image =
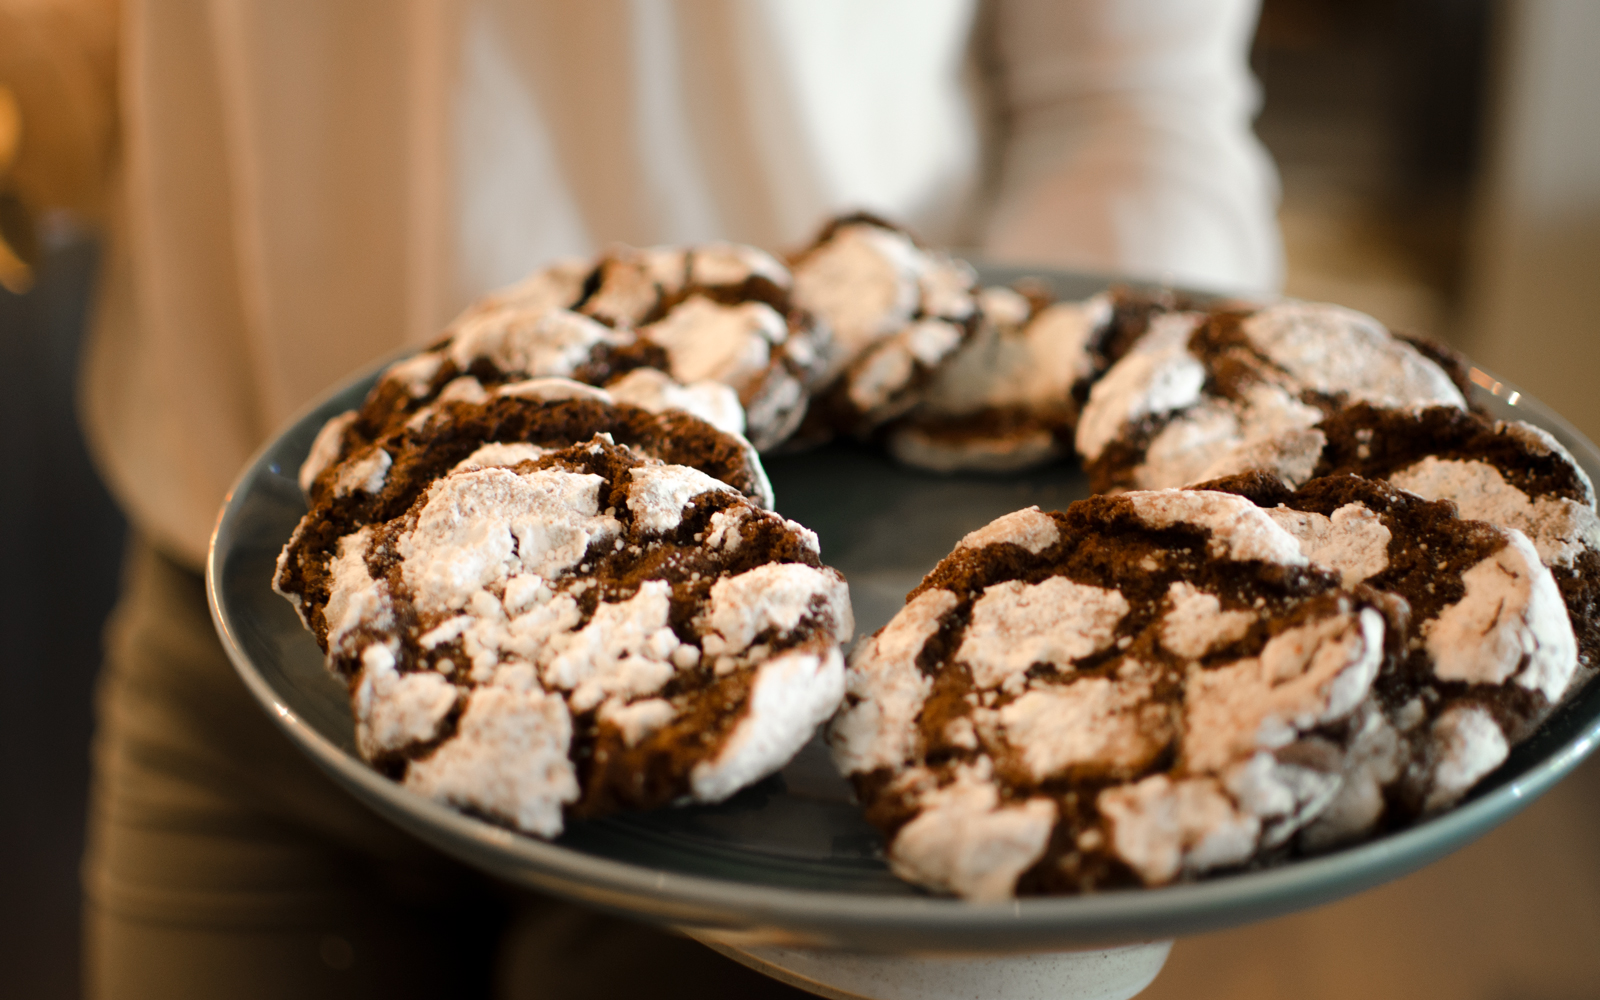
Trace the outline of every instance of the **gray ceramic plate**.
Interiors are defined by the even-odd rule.
[[[1235,925],[1330,901],[1398,877],[1455,850],[1511,816],[1569,772],[1592,748],[1600,732],[1600,685],[1591,685],[1455,810],[1405,831],[1324,856],[1174,887],[980,905],[922,894],[892,877],[882,859],[882,842],[850,802],[848,790],[815,742],[782,772],[722,804],[574,824],[554,843],[513,833],[416,796],[367,768],[354,753],[353,728],[342,687],[325,672],[317,645],[269,584],[276,555],[306,508],[294,475],[324,419],[360,403],[377,369],[334,391],[262,450],[242,475],[221,512],[208,563],[209,595],[218,630],[244,681],[294,742],[353,794],[385,816],[452,855],[509,881],[643,919],[694,928],[726,940],[902,952],[1020,953],[1165,938]],[[902,605],[904,595],[966,532],[1002,514],[1032,504],[1054,509],[1087,495],[1086,483],[1072,464],[1010,478],[936,477],[897,467],[879,454],[849,445],[770,461],[779,510],[818,531],[825,559],[849,577],[861,635],[877,629]],[[1476,371],[1478,398],[1495,416],[1525,419],[1552,431],[1599,480],[1600,452],[1559,417],[1509,386]],[[1057,275],[1057,294],[1078,298],[1104,285],[1082,276]],[[1007,281],[1013,274],[991,268],[986,280]]]

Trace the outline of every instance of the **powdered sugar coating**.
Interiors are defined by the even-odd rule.
[[[1149,764],[1166,746],[1166,735],[1161,724],[1165,709],[1150,703],[1151,689],[1149,683],[1094,677],[1063,685],[1037,685],[997,711],[1000,723],[1009,741],[1020,749],[1022,760],[1040,782],[1073,767],[1091,766],[1137,770]]]
[[[1018,876],[1043,855],[1058,814],[1053,800],[1038,797],[1016,805],[1001,805],[998,788],[992,777],[992,763],[983,757],[976,765],[958,767],[955,780],[947,786],[926,792],[921,798],[921,813],[901,829],[890,845],[889,862],[897,874],[912,881],[955,893],[975,901],[986,903],[1011,897]]]
[[[371,445],[365,453],[346,461],[341,467],[333,485],[333,496],[344,496],[357,491],[376,494],[382,490],[389,469],[393,459],[384,448]]]
[[[537,306],[508,305],[468,315],[458,322],[446,354],[459,370],[466,371],[479,359],[485,359],[502,372],[525,374],[529,376],[569,376],[588,359],[597,346],[622,346],[632,340],[628,334],[614,331],[590,318],[565,309],[544,309]]]
[[[1132,471],[1133,484],[1139,489],[1160,489],[1200,482],[1209,470],[1227,464],[1241,436],[1238,415],[1235,408],[1223,402],[1208,400],[1194,406],[1177,419],[1170,421],[1151,439],[1144,452],[1143,460]]]
[[[571,718],[561,696],[542,691],[534,681],[532,667],[524,664],[503,669],[492,684],[476,689],[469,697],[455,736],[438,747],[430,756],[411,762],[404,780],[405,786],[425,796],[504,819],[524,831],[551,838],[562,830],[562,806],[578,800],[579,788],[568,751],[572,736]]]
[[[894,767],[915,753],[915,720],[932,688],[932,681],[917,668],[916,658],[929,638],[939,630],[941,617],[957,606],[956,594],[934,588],[914,597],[882,631],[864,639],[851,656],[847,692],[852,701],[833,722],[829,737],[835,762],[844,774],[865,773],[881,767]]]
[[[1268,510],[1267,514],[1299,543],[1301,550],[1312,562],[1337,570],[1346,588],[1375,576],[1388,568],[1388,549],[1392,534],[1376,514],[1359,502],[1339,507],[1331,516],[1295,510],[1282,506]]]
[[[726,433],[743,435],[745,431],[745,414],[737,393],[733,388],[720,382],[705,380],[683,385],[664,372],[650,368],[639,368],[608,384],[606,390],[616,402],[636,406],[654,413],[677,408],[701,418]]]
[[[307,457],[298,471],[298,482],[302,492],[309,493],[314,480],[340,457],[345,430],[359,417],[356,410],[347,410],[329,419],[319,430],[312,443]]]
[[[681,382],[690,383],[703,380],[720,381],[738,390],[767,369],[773,345],[784,343],[788,333],[787,322],[771,306],[758,302],[747,302],[729,307],[697,294],[677,306],[663,319],[642,329],[641,333],[666,349],[670,359],[672,375]]]
[[[1188,340],[1202,319],[1199,314],[1181,313],[1156,316],[1144,337],[1094,385],[1076,431],[1076,448],[1086,461],[1094,461],[1123,431],[1125,425],[1146,417],[1188,408],[1201,400],[1207,373],[1203,364],[1188,351]]]
[[[1037,407],[1067,401],[1077,383],[1093,375],[1093,361],[1089,349],[1092,340],[1109,318],[1109,301],[1101,295],[1082,302],[1053,303],[1028,322],[1026,300],[1009,289],[985,289],[982,295],[984,321],[975,337],[939,371],[924,394],[924,407],[933,413],[961,415],[992,407],[1011,406]]]
[[[577,312],[618,338],[591,350],[588,364],[565,373],[614,386],[625,401],[656,411],[681,407],[733,433],[745,433],[762,450],[782,443],[803,418],[806,388],[822,369],[829,331],[809,314],[791,307],[792,276],[776,258],[758,248],[724,243],[635,250],[616,245],[596,264]],[[648,366],[667,370],[682,386],[630,377]],[[732,397],[711,391],[714,382],[735,390]]]
[[[1322,431],[1314,428],[1293,428],[1275,435],[1242,442],[1216,458],[1185,484],[1204,482],[1258,469],[1276,476],[1292,487],[1303,485],[1312,476],[1327,441]],[[1138,479],[1152,481],[1176,478],[1158,469],[1140,470]]]
[[[489,392],[475,376],[463,375],[450,380],[439,392],[434,400],[434,404],[444,404],[452,402],[481,403],[488,398]]]
[[[645,581],[634,596],[625,601],[600,604],[590,621],[581,630],[561,636],[559,651],[548,662],[542,677],[547,687],[572,691],[568,701],[574,712],[584,712],[615,696],[625,701],[658,692],[674,673],[673,654],[680,644],[669,624],[670,586],[663,581]]]
[[[747,425],[756,444],[768,448],[792,430],[805,406],[803,384],[820,370],[827,332],[787,304],[788,272],[771,256],[748,246],[714,245],[693,250],[673,247],[637,251],[618,246],[596,264],[585,265],[575,277],[565,265],[558,295],[550,289],[492,296],[473,305],[449,327],[447,340],[390,368],[363,406],[361,432],[369,439],[400,426],[423,427],[440,402],[483,399],[508,382],[560,377],[592,384],[617,383],[627,402],[655,412],[682,408],[731,433],[743,434]],[[582,390],[520,384],[511,393],[534,398],[570,398]],[[685,386],[660,378],[630,378],[631,373],[653,367],[691,373]],[[690,288],[688,271],[695,259],[703,280]],[[648,321],[662,341],[650,340],[639,328]],[[745,406],[761,412],[745,424]],[[719,379],[733,394],[715,388]]]
[[[836,371],[850,362],[874,341],[903,327],[915,314],[921,297],[917,249],[905,235],[873,225],[858,223],[839,227],[826,242],[811,252],[793,269],[795,304],[822,317],[831,326],[837,351]]]
[[[1079,382],[1092,376],[1094,367],[1089,350],[1092,341],[1110,317],[1110,304],[1106,296],[1095,296],[1081,302],[1059,302],[1043,308],[1022,330],[1019,357],[1010,365],[1002,363],[1002,370],[1014,371],[1016,378],[994,388],[1000,395],[990,397],[993,404],[1013,402],[1039,404],[1063,398]]]
[[[414,398],[420,398],[426,395],[430,386],[447,359],[445,354],[435,351],[427,351],[397,362],[388,367],[381,376],[381,381],[398,383],[408,395]]]
[[[820,391],[808,421],[811,435],[818,438],[837,432],[864,435],[916,406],[927,383],[969,337],[976,323],[975,272],[963,261],[918,248],[904,232],[865,215],[836,219],[817,242],[794,258],[794,303],[815,316],[832,333],[816,384]]]
[[[1444,808],[1459,800],[1477,781],[1503,763],[1509,753],[1509,746],[1501,729],[1487,711],[1477,706],[1454,706],[1442,713],[1432,727],[1431,738],[1440,758],[1433,768],[1431,788],[1424,807],[1430,811]]]
[[[1506,481],[1500,470],[1485,462],[1444,459],[1430,456],[1387,477],[1392,484],[1428,499],[1448,499],[1456,503],[1461,516],[1519,530],[1532,540],[1542,561],[1552,566],[1570,566],[1585,551],[1600,550],[1600,521],[1592,506],[1562,497],[1542,496],[1534,499]]]
[[[1290,478],[1306,479],[1320,455],[1321,439],[1311,428],[1323,417],[1320,410],[1297,400],[1285,387],[1269,383],[1257,383],[1245,389],[1238,400],[1209,397],[1164,427],[1150,442],[1143,461],[1134,471],[1135,484],[1142,488],[1159,489],[1206,481],[1218,473],[1248,469],[1251,456],[1258,456],[1265,466],[1283,471]]]
[[[1186,713],[1185,766],[1192,772],[1218,773],[1261,750],[1275,750],[1290,744],[1305,730],[1349,716],[1367,695],[1382,660],[1383,620],[1377,611],[1367,609],[1335,615],[1286,630],[1269,641],[1258,656],[1190,675],[1185,698]]]
[[[1244,863],[1288,842],[1335,799],[1345,721],[1372,697],[1373,683],[1388,654],[1382,602],[1371,594],[1338,590],[1333,574],[1310,567],[1289,535],[1245,498],[1204,490],[1081,500],[1063,513],[1017,512],[981,534],[1001,539],[1044,527],[1038,545],[963,544],[928,575],[913,602],[857,655],[845,711],[833,726],[834,754],[898,856],[908,830],[940,844],[948,857],[952,837],[977,837],[950,801],[930,820],[930,793],[958,785],[957,772],[986,760],[1002,805],[1044,798],[1056,804],[1058,825],[1016,892],[1082,891],[1137,880],[1156,882]],[[948,888],[948,873],[931,862],[895,868],[933,888]],[[988,808],[975,792],[961,803],[974,819]],[[1164,533],[1180,525],[1201,529],[1176,539]],[[894,646],[892,661],[874,643]]]
[[[919,369],[933,368],[962,344],[965,334],[961,329],[944,320],[925,320],[912,323],[868,348],[863,357],[852,369],[847,383],[846,394],[851,404],[874,422],[882,422],[912,404],[915,400],[905,400],[902,405],[891,408],[897,396],[911,384]]]
[[[844,694],[844,661],[836,645],[821,653],[792,651],[762,662],[753,681],[746,715],[731,734],[717,757],[697,764],[690,776],[694,797],[701,802],[718,802],[785,765],[811,737],[817,728],[833,714]]]
[[[1074,662],[1111,645],[1117,625],[1129,611],[1128,601],[1117,591],[1080,584],[1057,575],[1032,585],[1013,580],[991,585],[973,605],[972,619],[955,657],[968,666],[979,689],[1020,689],[1029,667],[1038,662],[1069,668]]]
[[[1182,871],[1195,873],[1245,862],[1253,855],[1261,824],[1256,817],[1240,812],[1215,780],[1203,778],[1175,781],[1160,773],[1133,784],[1102,790],[1096,804],[1110,822],[1112,848],[1149,886],[1170,882]]]
[[[1014,289],[1006,286],[986,286],[979,290],[976,297],[978,308],[983,320],[984,328],[1013,335],[1027,323],[1033,310],[1033,305],[1026,297]]]
[[[768,564],[738,575],[724,578],[714,584],[705,616],[702,647],[708,656],[734,655],[747,650],[758,636],[771,628],[780,634],[792,631],[804,616],[814,611],[834,622],[834,632],[847,642],[854,630],[847,586],[838,574],[799,564]]]
[[[1244,321],[1241,330],[1254,346],[1301,385],[1329,395],[1346,393],[1351,401],[1366,401],[1378,406],[1442,405],[1465,408],[1466,402],[1445,372],[1409,344],[1394,338],[1379,322],[1363,314],[1334,305],[1287,300],[1262,308]]]
[[[339,540],[336,555],[330,566],[331,585],[329,598],[323,610],[323,617],[326,624],[326,644],[329,649],[342,649],[346,637],[363,624],[369,624],[380,629],[390,627],[392,620],[390,600],[386,584],[373,578],[365,560],[373,539],[373,530],[369,525]]]
[[[940,366],[920,392],[916,408],[889,430],[888,449],[901,462],[938,471],[976,470],[1011,471],[1039,465],[1063,453],[1077,417],[1077,393],[1096,373],[1096,359],[1091,350],[1111,319],[1110,299],[1103,294],[1082,302],[1060,302],[1046,307],[1030,320],[1031,303],[1011,288],[983,288],[976,331]]]
[[[591,261],[575,258],[563,258],[541,267],[516,283],[498,290],[485,297],[474,309],[469,309],[467,315],[479,310],[503,307],[512,307],[529,312],[538,313],[571,307],[581,297],[584,284],[594,266]]]
[[[976,272],[967,262],[941,253],[923,251],[921,255],[918,277],[922,315],[957,321],[965,320],[975,312],[977,305],[973,290],[977,282]]]
[[[995,544],[1015,544],[1036,555],[1060,541],[1060,531],[1054,519],[1043,513],[1036,505],[1003,516],[965,535],[957,544],[956,549],[976,549]]]
[[[663,297],[676,296],[685,287],[692,250],[684,247],[667,245],[651,247],[635,251],[637,260],[643,271],[658,286]]]
[[[617,727],[621,732],[625,745],[632,747],[673,720],[677,713],[672,704],[665,699],[653,698],[626,704],[613,699],[605,702],[599,710],[599,718]]]
[[[1260,846],[1270,848],[1280,846],[1329,808],[1343,785],[1343,777],[1336,769],[1327,770],[1280,761],[1273,753],[1258,751],[1247,760],[1232,767],[1224,774],[1223,784],[1242,811],[1261,820]]]
[[[1210,533],[1208,548],[1212,556],[1240,561],[1258,560],[1292,566],[1305,565],[1307,561],[1295,539],[1281,528],[1263,510],[1241,497],[1205,490],[1163,490],[1132,492],[1124,495],[1137,515],[1150,527],[1161,528],[1182,524],[1204,529]]]
[[[792,278],[787,268],[769,253],[752,246],[722,242],[716,242],[694,246],[688,256],[688,277],[691,284],[703,287],[737,286],[755,277],[762,278],[785,290],[792,285]]]
[[[764,301],[745,301],[729,305],[697,293],[673,307],[667,315],[641,330],[641,337],[667,351],[672,377],[690,384],[718,381],[734,389],[744,408],[744,419],[750,438],[758,448],[768,449],[787,439],[802,419],[806,406],[805,380],[812,378],[821,360],[815,356],[819,331],[806,319],[797,336],[790,337],[789,319]]]
[[[1242,638],[1259,617],[1254,612],[1234,610],[1222,611],[1220,600],[1214,595],[1204,592],[1184,581],[1176,581],[1169,586],[1168,597],[1171,607],[1162,620],[1159,639],[1165,648],[1186,658],[1198,659],[1213,650]]]
[[[534,400],[553,401],[565,399],[589,399],[608,404],[615,403],[614,398],[605,390],[566,378],[553,376],[532,378],[503,385],[495,390],[494,395]]]
[[[1335,846],[1363,836],[1375,828],[1385,811],[1384,789],[1398,779],[1406,759],[1401,746],[1400,735],[1374,704],[1365,708],[1354,723],[1355,735],[1347,752],[1344,771],[1338,789],[1328,805],[1302,835],[1307,846],[1314,850]]]
[[[363,668],[353,699],[358,747],[368,759],[402,749],[412,744],[427,742],[437,735],[439,725],[456,703],[457,691],[452,683],[437,673],[425,672],[401,675],[395,668],[395,655],[387,645],[374,643],[365,649],[361,657]]]
[[[489,591],[479,591],[467,604],[467,613],[459,635],[470,666],[470,679],[481,684],[492,678],[502,663],[513,661],[546,664],[565,647],[583,617],[571,593],[554,593],[538,576],[515,576],[505,583],[505,602],[496,601]],[[428,636],[448,626],[454,627],[454,622],[446,622]]]
[[[771,449],[787,440],[799,426],[805,415],[808,399],[804,385],[785,365],[775,362],[756,383],[754,388],[740,396],[745,400],[749,439],[759,449]]]
[[[1429,728],[1443,713],[1476,706],[1491,712],[1507,739],[1524,737],[1557,705],[1579,670],[1578,647],[1555,576],[1541,563],[1531,543],[1518,532],[1457,517],[1454,504],[1426,500],[1386,482],[1341,472],[1313,480],[1270,513],[1300,536],[1314,562],[1341,571],[1346,587],[1366,582],[1386,591],[1384,606],[1399,631],[1397,665],[1385,669],[1374,686],[1372,706],[1347,727],[1354,741],[1343,766],[1346,784],[1331,800],[1332,815],[1318,820],[1306,834],[1305,845],[1334,845],[1361,835],[1385,821],[1413,819],[1437,802],[1460,796],[1465,787],[1441,791],[1434,785],[1434,767],[1445,749]],[[1347,422],[1329,425],[1343,455],[1354,453],[1371,418],[1356,412],[1353,430]],[[1481,434],[1467,416],[1430,411],[1443,427],[1442,446],[1453,447],[1462,426]],[[1281,497],[1282,486],[1245,477],[1224,487]],[[1373,442],[1374,453],[1394,454],[1394,442]]]
[[[403,574],[421,610],[436,613],[462,608],[473,594],[518,572],[549,577],[576,565],[592,542],[620,534],[619,522],[598,510],[599,477],[545,469],[521,475],[503,469],[486,469],[448,477],[431,486],[414,528],[400,537],[396,547],[403,561]]]
[[[524,442],[492,442],[482,446],[454,466],[452,472],[473,471],[486,468],[512,468],[525,461],[533,461],[549,453],[550,449]]]
[[[1467,594],[1424,626],[1427,647],[1439,679],[1477,684],[1501,684],[1513,677],[1524,688],[1541,693],[1552,704],[1560,699],[1577,667],[1577,645],[1561,594],[1528,539],[1521,532],[1509,530],[1506,545],[1461,575]]]
[[[633,513],[635,525],[640,531],[658,533],[675,530],[681,522],[685,503],[692,497],[707,492],[732,492],[732,488],[694,468],[679,465],[645,466],[630,469],[630,483],[626,504]]]
[[[624,328],[636,327],[658,309],[663,296],[682,288],[685,260],[683,249],[672,247],[658,247],[641,250],[617,244],[609,249],[596,270],[597,284],[579,307],[580,311],[611,327]]]

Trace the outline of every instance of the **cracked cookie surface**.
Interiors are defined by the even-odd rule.
[[[888,838],[891,866],[911,882],[977,899],[1166,882],[1256,861],[1283,847],[1329,803],[1337,790],[1350,717],[1362,706],[1386,657],[1384,613],[1374,591],[1342,587],[1338,574],[1310,564],[1293,537],[1242,496],[1200,491],[1148,491],[1079,501],[1063,512],[1018,511],[972,533],[911,593],[904,611],[852,653],[845,706],[829,731],[836,762],[851,777],[872,821]]]
[[[1159,313],[1150,319],[1148,329],[1091,389],[1076,431],[1075,445],[1096,492],[1179,487],[1254,469],[1268,470],[1294,485],[1310,478],[1326,439],[1318,426],[1330,414],[1363,401],[1380,407],[1447,406],[1464,410],[1467,402],[1447,371],[1407,340],[1396,337],[1370,317],[1333,305],[1286,300],[1257,308],[1221,307],[1205,311]]]
[[[1543,722],[1571,689],[1578,666],[1577,643],[1555,580],[1523,532],[1460,516],[1454,503],[1427,500],[1390,483],[1347,474],[1317,478],[1292,491],[1281,481],[1258,473],[1202,484],[1202,489],[1226,490],[1250,497],[1300,544],[1301,550],[1313,563],[1338,572],[1345,586],[1369,585],[1392,599],[1391,642],[1399,653],[1375,681],[1373,702],[1351,726],[1355,736],[1337,798],[1306,836],[1314,847],[1346,842],[1451,806]]]
[[[841,644],[853,630],[847,587],[838,573],[820,564],[815,534],[762,508],[726,481],[750,472],[741,450],[709,426],[680,413],[655,414],[585,398],[548,400],[506,395],[482,404],[450,403],[417,426],[372,447],[391,461],[374,463],[358,453],[330,470],[313,505],[281,555],[274,587],[290,599],[349,688],[359,750],[375,766],[422,794],[543,837],[560,833],[565,817],[654,808],[680,800],[718,801],[783,765],[833,711],[842,694]],[[385,468],[344,493],[337,488],[361,465]]]

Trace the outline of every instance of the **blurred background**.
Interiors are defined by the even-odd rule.
[[[1600,437],[1600,337],[1600,58],[1600,4],[1584,0],[1265,0],[1253,61],[1265,95],[1257,130],[1281,169],[1289,294],[1350,304],[1398,327],[1442,337],[1555,407],[1592,437]],[[66,218],[51,218],[39,233],[41,256],[31,291],[0,295],[0,636],[0,994],[48,1000],[77,996],[78,861],[87,784],[91,697],[103,622],[115,590],[123,525],[87,458],[73,412],[76,359],[97,261],[93,239]],[[1600,996],[1600,766],[1591,762],[1566,784],[1481,843],[1401,883],[1312,914],[1181,944],[1149,997],[1253,997],[1300,996],[1571,998]],[[1329,992],[1303,992],[1308,967]]]

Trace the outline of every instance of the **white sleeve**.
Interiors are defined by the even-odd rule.
[[[1259,0],[999,0],[991,27],[997,88],[1005,129],[995,207],[984,234],[984,249],[994,258],[1148,277],[1224,290],[1275,292],[1282,282],[1282,246],[1276,224],[1277,178],[1274,166],[1250,128],[1260,97],[1247,61]]]

